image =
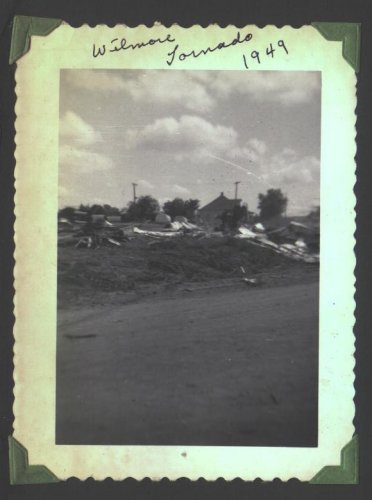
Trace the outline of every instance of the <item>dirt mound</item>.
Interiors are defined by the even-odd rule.
[[[69,247],[60,247],[58,257],[58,283],[59,305],[73,301],[80,302],[86,299],[109,292],[134,292],[146,289],[158,290],[162,286],[171,286],[186,282],[203,282],[229,278],[241,277],[241,265],[245,270],[247,275],[251,277],[274,271],[282,273],[295,269],[302,269],[304,264],[291,261],[269,249],[255,247],[246,241],[225,237],[216,239],[187,239],[150,241],[141,239],[134,239],[117,248],[102,247],[95,250]]]
[[[161,241],[152,245],[151,249],[154,255],[150,254],[148,264],[151,269],[158,269],[178,275],[189,280],[201,281],[211,278],[223,278],[229,275],[240,275],[240,266],[244,266],[249,273],[258,273],[263,267],[280,264],[284,260],[269,250],[255,247],[248,243],[230,238],[221,238],[223,239],[209,240]]]

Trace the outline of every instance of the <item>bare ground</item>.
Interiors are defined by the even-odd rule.
[[[81,281],[72,286],[64,275],[60,282],[60,303],[57,353],[57,412],[56,439],[58,444],[115,444],[317,446],[318,328],[318,291],[317,270],[311,266],[275,259],[258,265],[251,272],[263,280],[263,287],[249,288],[244,285],[186,291],[185,283],[174,292],[140,299],[135,293],[130,304],[127,299],[130,292],[114,293],[110,289],[105,292]],[[111,261],[99,262],[99,252],[84,251],[70,256],[60,255],[60,266],[74,265],[73,255],[78,255],[82,266],[90,266],[89,260],[93,254],[97,266],[113,266]],[[208,283],[202,276],[191,276],[190,283]],[[209,279],[217,278],[212,264]],[[144,258],[140,251],[130,261]],[[229,268],[234,273],[238,259]],[[118,260],[121,254],[116,252],[113,257]],[[277,279],[268,277],[276,273]]]

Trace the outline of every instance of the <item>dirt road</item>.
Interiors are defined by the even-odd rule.
[[[185,293],[174,298],[158,298],[137,303],[60,315],[58,333],[57,389],[57,444],[137,444],[317,446],[318,283],[261,289],[223,289],[210,292]]]

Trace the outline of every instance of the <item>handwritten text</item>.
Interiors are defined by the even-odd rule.
[[[251,42],[254,34],[250,33],[243,35],[238,30],[236,36],[232,39],[228,41],[221,41],[215,44],[199,49],[194,49],[187,51],[183,50],[180,45],[172,35],[168,33],[166,36],[157,38],[150,38],[144,41],[133,43],[128,42],[127,38],[114,38],[107,44],[102,44],[97,46],[94,42],[92,52],[93,58],[102,57],[108,53],[121,52],[129,50],[138,50],[156,45],[169,44],[174,44],[171,50],[166,53],[165,60],[168,66],[172,66],[175,61],[179,62],[183,62],[190,58],[195,59],[222,50],[241,45],[245,47],[247,43]],[[288,54],[289,52],[284,40],[278,40],[276,43],[272,42],[267,46],[265,52],[260,46],[259,50],[252,45],[250,52],[242,54],[243,66],[247,69],[251,69],[248,64],[249,61],[255,61],[255,65],[260,64],[264,59],[273,58],[279,47],[279,52]]]

